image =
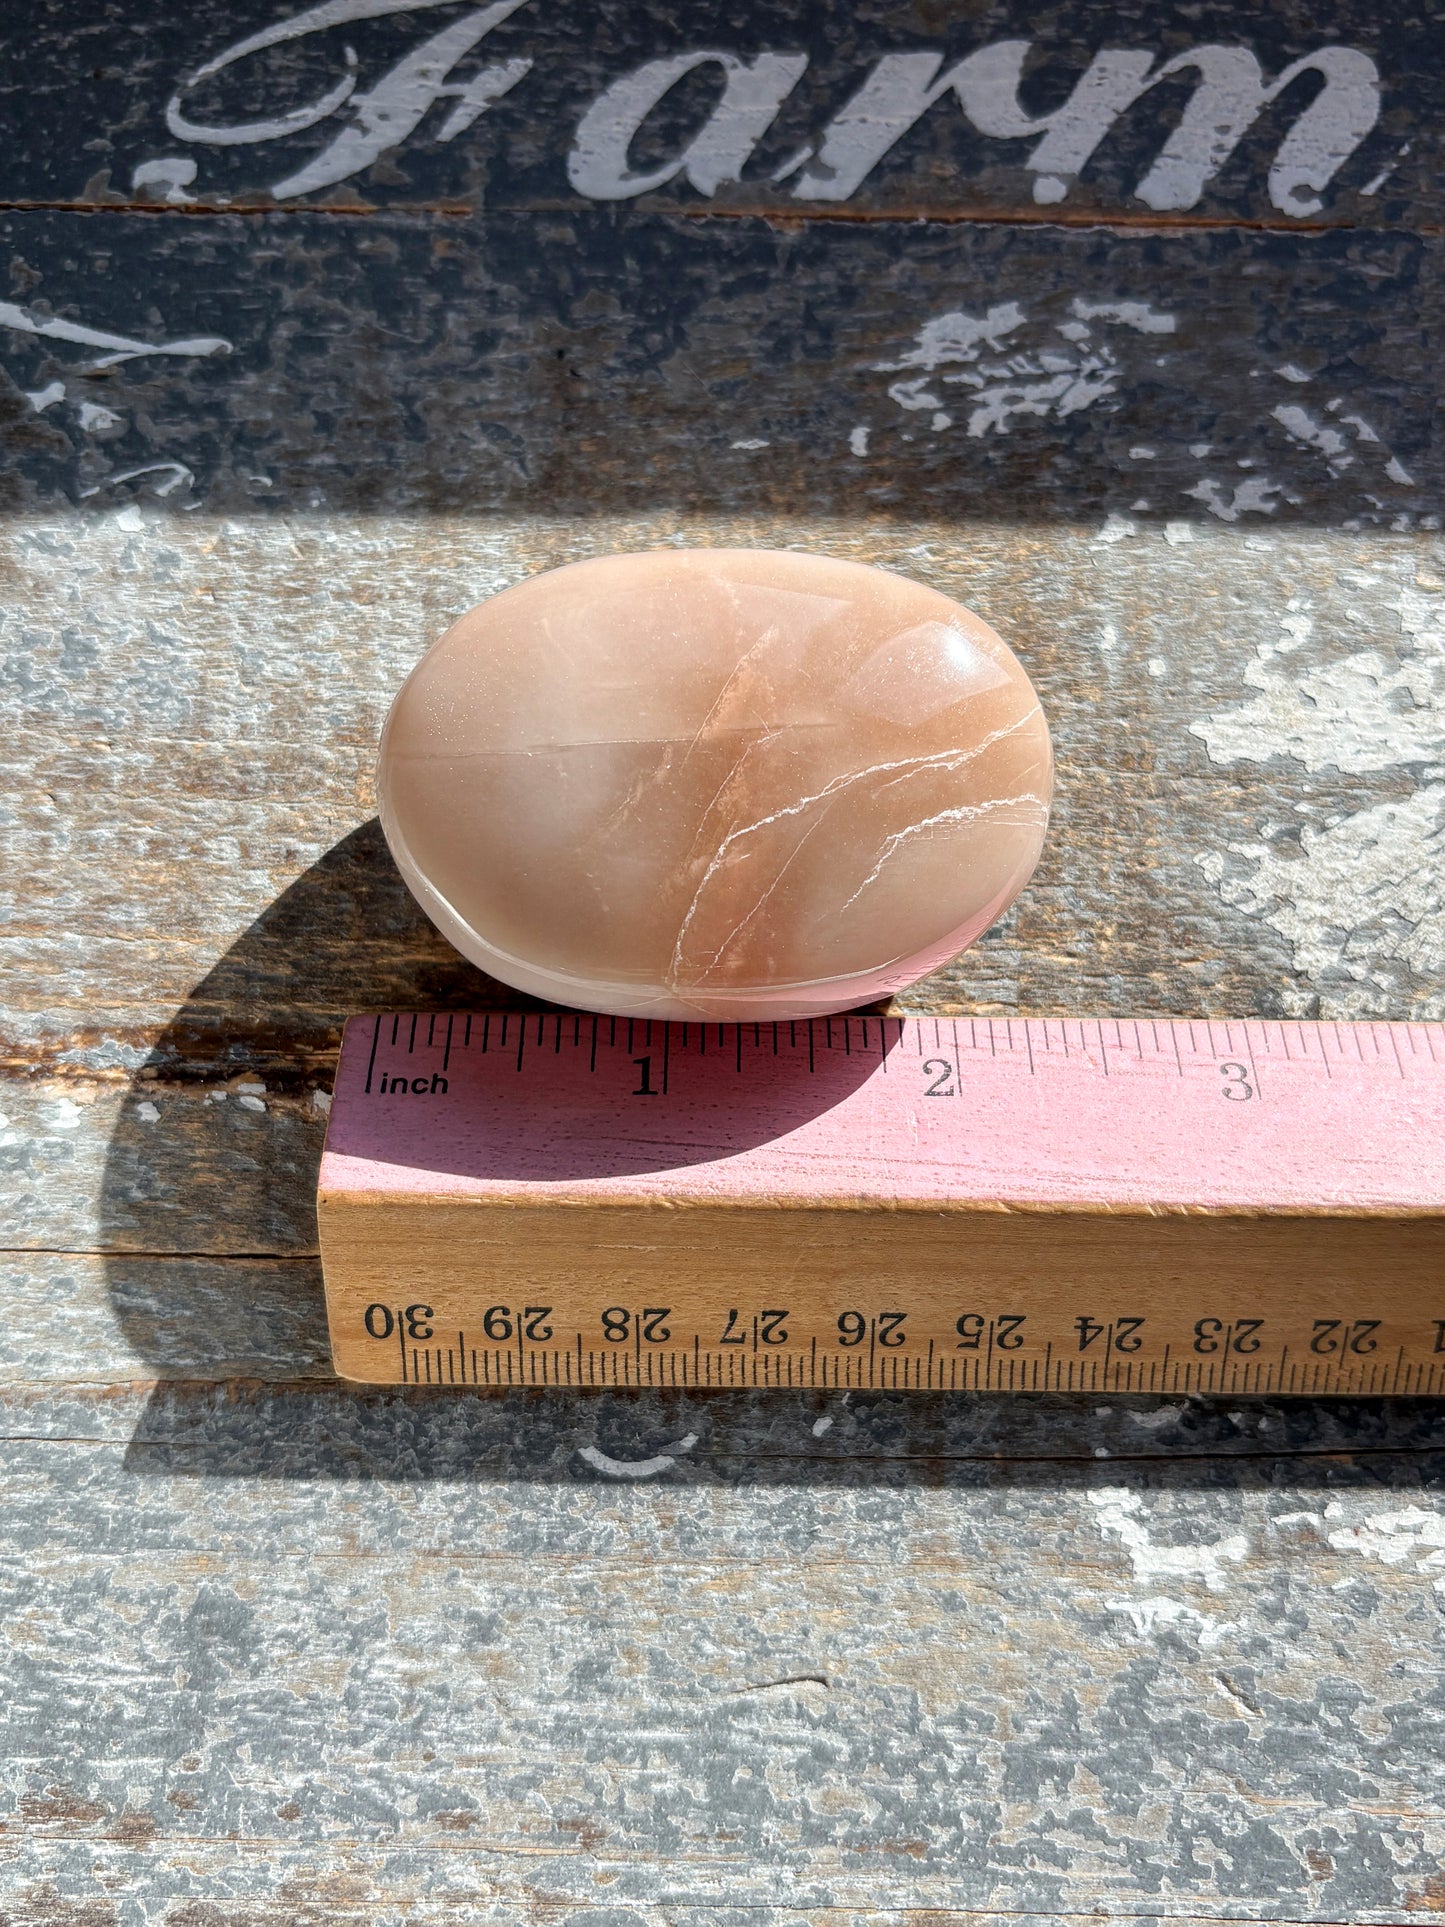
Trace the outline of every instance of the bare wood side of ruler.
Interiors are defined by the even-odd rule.
[[[334,1359],[342,1375],[371,1383],[869,1387],[934,1389],[1402,1393],[1445,1390],[1445,1037],[1437,1026],[836,1019],[789,1025],[665,1025],[583,1016],[387,1016],[348,1026],[321,1175],[319,1218]]]

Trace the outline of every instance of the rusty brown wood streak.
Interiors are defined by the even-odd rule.
[[[646,196],[634,204],[638,212],[694,221],[756,220],[781,228],[804,228],[821,225],[1012,226],[1167,235],[1230,232],[1299,236],[1326,233],[1377,235],[1404,232],[1437,239],[1445,230],[1440,222],[1369,220],[1344,215],[1331,219],[1178,212],[1156,213],[1133,208],[1039,207],[1024,203],[1004,207],[967,203],[886,203],[864,207],[822,207],[783,201],[751,200],[739,205],[673,203]],[[0,213],[70,213],[89,216],[126,215],[184,222],[236,216],[253,220],[285,215],[356,220],[393,215],[445,220],[485,218],[486,206],[466,199],[427,201],[311,201],[301,205],[239,199],[174,206],[118,197],[112,200],[0,199]],[[560,216],[582,212],[582,202],[556,197],[508,205],[507,213]]]

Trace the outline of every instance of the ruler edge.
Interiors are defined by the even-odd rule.
[[[957,1023],[1120,1025],[1124,1024],[1276,1026],[1301,1031],[1384,1029],[1403,1032],[1418,1030],[1437,1032],[1445,1044],[1445,1018],[1312,1018],[1164,1013],[1131,1013],[1126,1016],[1051,1012],[888,1011],[853,1009],[796,1018],[702,1018],[676,1019],[633,1017],[569,1008],[522,1009],[514,1006],[448,1007],[428,1008],[396,1006],[352,1013],[342,1020],[341,1050],[352,1027],[392,1017],[525,1019],[551,1022],[560,1019],[689,1027],[760,1028],[788,1024],[821,1024],[829,1021],[910,1025]]]
[[[429,1191],[421,1186],[378,1191],[325,1183],[325,1162],[315,1198],[319,1212],[340,1206],[349,1209],[415,1209],[421,1206],[485,1210],[627,1210],[679,1215],[688,1212],[911,1215],[1168,1220],[1219,1219],[1241,1222],[1304,1221],[1445,1223],[1445,1196],[1439,1205],[1390,1207],[1298,1205],[1260,1207],[1076,1200],[1064,1202],[857,1196],[828,1199],[786,1195],[660,1197],[654,1194],[584,1192],[563,1188],[547,1193],[479,1193]]]

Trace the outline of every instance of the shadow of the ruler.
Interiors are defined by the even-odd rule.
[[[126,1455],[129,1470],[221,1478],[569,1484],[583,1482],[890,1490],[965,1487],[1002,1482],[1036,1486],[1147,1480],[1185,1489],[1225,1489],[1246,1482],[1414,1491],[1445,1478],[1445,1402],[1426,1400],[1299,1400],[790,1392],[607,1392],[366,1389],[317,1380],[284,1385],[167,1383],[154,1391]]]

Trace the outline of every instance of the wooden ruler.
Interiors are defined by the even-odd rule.
[[[346,1028],[319,1187],[320,1232],[334,1360],[341,1375],[361,1382],[456,1386],[796,1387],[1346,1394],[1445,1392],[1445,1025],[851,1017],[753,1025],[669,1024],[575,1014],[403,1014],[357,1017]]]

